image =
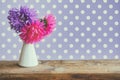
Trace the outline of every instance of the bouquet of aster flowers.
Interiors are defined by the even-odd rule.
[[[54,29],[56,24],[56,20],[53,14],[49,14],[40,19],[38,17],[37,19],[37,14],[35,10],[33,9],[27,8],[29,7],[24,6],[22,7],[21,5],[20,9],[14,8],[10,9],[8,13],[9,14],[8,17],[9,22],[11,29],[15,30],[15,32],[19,34],[20,37],[24,43],[21,51],[21,57],[20,55],[19,65],[25,67],[29,67],[36,66],[38,64],[37,59],[35,54],[35,50],[33,46],[34,43],[38,42],[44,38],[46,36],[53,32]]]
[[[48,35],[52,32],[53,32],[54,27],[55,28],[56,23],[55,16],[54,18],[53,14],[49,14],[47,15],[42,19],[40,19],[36,17],[37,15],[36,11],[33,9],[29,9],[28,7],[25,6],[21,7],[19,8],[21,9],[13,8],[10,10],[9,9],[9,14],[8,19],[12,30],[13,29],[17,32],[15,33],[19,33],[20,38],[26,43],[35,43],[39,41],[44,38],[44,37]]]

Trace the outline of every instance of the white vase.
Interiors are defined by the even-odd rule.
[[[24,43],[22,48],[19,60],[19,65],[23,67],[33,67],[38,65],[38,61],[35,50],[34,45],[35,44],[28,44]]]

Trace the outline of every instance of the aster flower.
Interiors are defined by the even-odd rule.
[[[9,14],[8,19],[12,30],[13,28],[17,33],[20,32],[20,31],[23,26],[31,24],[32,20],[35,20],[36,18],[36,14],[35,10],[31,9],[28,8],[24,6],[25,7],[20,7],[20,10],[19,10],[15,8],[14,8],[10,10],[9,9]]]
[[[44,23],[39,21],[35,21],[30,24],[32,25],[27,25],[22,28],[21,31],[20,35],[19,35],[22,40],[26,43],[35,43],[41,40],[44,36],[43,37],[44,32],[43,25],[44,27]]]
[[[48,35],[53,32],[54,29],[56,24],[56,20],[53,14],[49,14],[43,18],[45,19],[43,20],[45,25],[44,26],[45,31],[45,35]]]

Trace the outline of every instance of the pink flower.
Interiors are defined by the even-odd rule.
[[[48,15],[44,17],[44,21],[45,25],[44,30],[45,28],[45,35],[48,35],[53,32],[54,29],[56,25],[56,20],[54,16],[52,15],[54,14],[48,14]]]
[[[33,21],[31,25],[28,25],[22,28],[21,31],[20,35],[19,35],[22,40],[26,43],[35,43],[39,41],[43,38],[44,33],[45,33],[43,28],[44,24],[43,22],[38,21],[34,21],[34,23]]]

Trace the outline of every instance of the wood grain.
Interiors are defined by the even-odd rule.
[[[84,60],[80,61],[79,60],[75,61],[40,61],[40,64],[38,66],[30,68],[25,68],[18,66],[17,61],[1,61],[0,64],[0,80],[29,80],[27,79],[32,80],[120,80],[120,60]]]

